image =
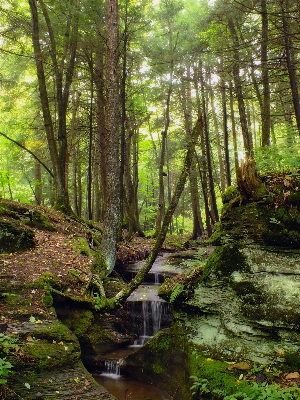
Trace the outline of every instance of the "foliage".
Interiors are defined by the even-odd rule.
[[[176,283],[176,284],[171,293],[170,298],[170,303],[172,304],[176,299],[184,290],[184,285],[181,283]]]
[[[11,353],[9,352],[18,348],[18,346],[15,339],[1,333],[0,336],[0,384],[6,384],[7,380],[8,379],[4,379],[7,378],[12,371],[10,370],[14,367],[13,366],[10,362],[6,360],[6,357],[2,357],[3,354],[7,354]]]
[[[271,384],[269,385],[265,382],[259,384],[255,382],[251,385],[251,389],[248,394],[242,391],[237,391],[237,392],[223,398],[223,400],[261,400],[265,399],[272,400],[293,400],[300,399],[300,389],[295,385],[291,387],[285,388],[280,388],[280,386],[275,384]]]
[[[291,387],[283,388],[276,384],[267,384],[266,382],[260,383],[253,382],[247,389],[246,391],[238,390],[233,393],[228,395],[226,390],[218,388],[212,388],[212,385],[210,385],[208,379],[204,378],[200,378],[196,376],[189,377],[194,380],[194,381],[190,389],[191,389],[193,395],[198,394],[207,394],[209,393],[213,396],[211,397],[216,399],[231,400],[261,400],[265,399],[272,400],[296,400],[300,399],[300,389],[295,385]]]

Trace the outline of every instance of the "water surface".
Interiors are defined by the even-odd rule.
[[[131,378],[123,376],[100,374],[93,374],[93,376],[98,383],[104,387],[119,400],[171,400],[170,396],[156,387],[150,384],[131,379]]]

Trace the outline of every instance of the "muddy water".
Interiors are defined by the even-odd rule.
[[[104,387],[119,400],[171,400],[170,396],[152,385],[146,383],[131,379],[130,377],[122,376],[116,376],[101,374],[92,374],[97,382]]]

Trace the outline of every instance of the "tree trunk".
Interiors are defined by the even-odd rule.
[[[66,36],[69,40],[65,44],[59,65],[57,57],[58,57],[57,45],[48,10],[43,0],[38,0],[46,23],[49,40],[49,52],[51,58],[56,88],[56,98],[58,114],[58,143],[55,139],[52,119],[50,111],[43,59],[43,54],[40,43],[39,22],[36,0],[29,0],[29,2],[32,18],[32,40],[34,49],[39,88],[45,127],[51,158],[57,191],[56,196],[56,207],[62,211],[68,213],[72,212],[69,199],[68,181],[67,177],[68,167],[68,152],[66,118],[71,85],[73,79],[77,49],[78,35],[78,9],[74,14],[73,24],[71,30],[70,15],[67,26],[67,32]],[[69,61],[66,60],[69,50]]]
[[[226,87],[224,79],[222,77],[221,84],[222,108],[223,122],[224,147],[225,156],[225,160],[226,182],[226,187],[231,186],[231,174],[230,163],[229,148],[229,144],[228,123],[227,106],[226,91]]]
[[[120,131],[120,108],[119,85],[119,73],[118,66],[119,56],[118,51],[119,47],[118,30],[118,0],[106,0],[106,27],[107,31],[106,66],[106,78],[105,82],[106,86],[106,117],[105,121],[106,139],[105,148],[106,168],[107,174],[106,178],[107,188],[107,198],[108,204],[106,204],[103,225],[103,231],[101,245],[102,262],[100,274],[109,275],[115,267],[117,243],[119,237],[120,223]]]
[[[261,110],[262,128],[262,146],[264,147],[270,145],[270,128],[271,124],[270,117],[270,87],[269,82],[268,59],[268,19],[267,4],[267,0],[261,0],[261,10],[262,26],[261,59],[261,71],[262,75],[263,95],[263,102]]]
[[[197,175],[196,162],[194,157],[189,173],[191,204],[193,219],[193,227],[191,239],[195,239],[202,236],[204,230],[202,218],[201,214]],[[183,84],[182,97],[181,95],[183,109],[186,134],[187,142],[192,134],[193,125],[192,118],[192,108],[191,81],[191,74],[190,67],[188,64],[187,71],[187,78],[184,86]]]
[[[206,104],[204,86],[204,82],[203,73],[200,67],[200,73],[201,95],[203,118],[204,146],[205,146],[207,162],[208,182],[209,192],[211,199],[211,208],[213,219],[213,223],[218,222],[219,218],[216,199],[213,176],[213,170],[211,154],[211,150],[208,125],[206,109]]]
[[[290,84],[291,89],[295,115],[298,132],[300,136],[300,104],[298,86],[296,71],[297,69],[291,50],[292,48],[292,38],[289,27],[286,17],[286,13],[285,9],[284,0],[280,0],[281,10],[281,16],[283,29],[285,48],[285,55]]]
[[[232,134],[233,143],[234,155],[234,160],[236,177],[237,179],[239,164],[238,150],[237,143],[236,124],[235,123],[234,102],[233,91],[232,85],[232,82],[230,81],[229,85],[230,103],[231,124]]]
[[[239,41],[234,23],[231,17],[228,20],[228,25],[234,46],[233,59],[233,64],[232,69],[236,95],[237,99],[240,119],[241,128],[243,137],[246,159],[253,159],[253,146],[252,142],[251,135],[248,129],[247,118],[245,106],[243,93],[242,82],[240,75]]]
[[[41,169],[41,165],[40,163],[36,163],[35,166],[35,201],[37,205],[41,205],[42,203],[42,178]]]
[[[116,295],[114,299],[116,303],[125,301],[129,296],[143,281],[146,275],[151,268],[154,262],[157,257],[166,237],[169,225],[182,193],[188,176],[191,163],[194,156],[196,143],[202,129],[203,129],[203,125],[202,121],[198,120],[191,136],[184,162],[183,168],[173,194],[172,199],[164,216],[161,229],[158,233],[156,240],[151,252],[144,265],[139,271],[134,279],[128,284],[126,288],[122,290]]]

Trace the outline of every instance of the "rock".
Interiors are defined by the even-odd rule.
[[[2,333],[6,331],[8,327],[7,323],[0,323],[0,332]]]

